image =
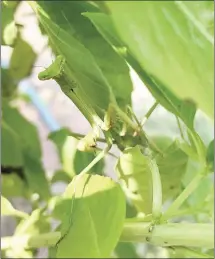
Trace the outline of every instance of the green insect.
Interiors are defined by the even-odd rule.
[[[125,113],[113,102],[110,103],[108,109],[104,113],[104,119],[102,120],[97,114],[92,106],[87,102],[87,98],[83,101],[84,94],[77,80],[73,77],[71,72],[68,66],[67,66],[65,58],[60,54],[56,59],[48,68],[43,71],[39,73],[38,78],[41,80],[48,80],[52,79],[56,81],[59,85],[64,93],[71,99],[91,124],[93,131],[88,134],[80,141],[79,146],[80,150],[84,151],[88,151],[93,150],[96,146],[96,140],[100,135],[100,131],[102,130],[107,142],[107,146],[92,160],[90,164],[77,175],[74,180],[74,193],[71,206],[72,209],[75,197],[77,183],[82,176],[89,172],[92,167],[102,159],[104,158],[111,148],[113,143],[113,138],[120,144],[121,140],[119,135],[114,130],[115,125],[119,119],[129,127],[134,132],[139,132],[139,126],[131,120],[129,116]],[[65,236],[68,230],[61,239],[62,240]],[[69,230],[71,226],[67,229]],[[146,138],[145,136],[142,137]]]

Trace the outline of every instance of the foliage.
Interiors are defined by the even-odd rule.
[[[106,258],[111,256],[118,258],[138,258],[151,256],[148,252],[151,246],[156,257],[156,247],[161,247],[168,258],[211,258],[213,243],[213,174],[214,140],[210,138],[209,145],[196,129],[195,122],[199,109],[203,111],[208,118],[213,119],[213,21],[213,2],[153,1],[48,1],[28,2],[38,20],[41,33],[48,37],[48,43],[56,57],[52,64],[37,75],[40,80],[55,80],[65,95],[74,103],[91,125],[92,129],[85,137],[64,127],[51,133],[46,137],[55,145],[62,167],[49,179],[42,163],[41,145],[36,127],[22,115],[15,103],[20,96],[17,85],[31,74],[37,55],[24,38],[22,32],[23,26],[16,23],[15,14],[21,2],[2,1],[2,45],[13,48],[8,68],[2,68],[2,153],[1,157],[2,181],[2,190],[1,203],[2,215],[16,217],[17,225],[13,237],[2,237],[2,257],[33,258],[40,247],[49,247],[49,258]],[[156,106],[163,106],[174,118],[181,136],[165,136],[158,130],[156,136],[152,136],[144,127],[144,120],[151,120]],[[133,83],[130,74],[131,68],[135,71],[154,98],[156,102],[141,122],[134,112],[132,100]],[[118,176],[118,181],[113,181],[109,176],[104,176],[105,158],[114,144],[121,152],[112,171]],[[32,210],[30,215],[13,207],[10,200],[15,197],[24,197],[32,204]],[[51,191],[52,183],[64,182],[68,185],[63,195],[55,196]],[[145,243],[146,250],[145,254],[138,251],[138,243]],[[96,142],[104,142],[107,146],[100,151]],[[52,230],[52,220],[56,220],[60,223]],[[187,215],[192,223],[183,223]],[[186,234],[188,226],[191,230]]]

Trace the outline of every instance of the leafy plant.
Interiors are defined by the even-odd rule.
[[[22,26],[15,22],[14,15],[19,4],[3,0],[2,25],[2,44],[13,47],[9,68],[2,68],[3,84],[2,107],[2,194],[1,201],[2,215],[16,216],[17,226],[13,236],[2,237],[2,257],[34,258],[37,248],[49,247],[49,258],[104,258],[112,256],[118,258],[138,258],[150,256],[149,250],[151,245],[155,257],[156,247],[161,247],[168,258],[211,258],[214,238],[213,229],[213,151],[214,139],[206,144],[194,126],[197,113],[200,109],[213,120],[213,21],[213,3],[208,1],[201,2],[163,1],[120,1],[48,1],[28,2],[37,17],[42,33],[48,36],[48,44],[57,58],[51,64],[37,75],[40,80],[55,80],[65,95],[74,103],[91,125],[92,131],[85,136],[65,128],[50,133],[48,137],[56,146],[62,167],[49,180],[41,162],[41,148],[37,130],[33,124],[23,117],[13,101],[20,97],[17,88],[20,81],[30,75],[36,56],[30,45],[22,38]],[[160,132],[155,137],[146,131],[144,125],[158,105],[172,113],[181,136],[176,138],[163,136]],[[131,97],[133,85],[130,75],[130,68],[135,71],[155,99],[155,103],[141,121],[135,114]],[[106,155],[114,155],[109,151],[114,144],[121,151],[113,170],[118,177],[117,183],[103,174]],[[30,215],[15,209],[8,199],[19,196],[25,197],[32,203],[32,211]],[[67,188],[62,195],[56,196],[51,193],[52,184],[60,181],[66,182]],[[139,252],[138,243],[144,243],[146,248],[145,254]],[[52,220],[58,220],[58,226],[52,231]],[[98,148],[97,142],[106,143],[104,149]],[[190,219],[183,222],[187,215]]]

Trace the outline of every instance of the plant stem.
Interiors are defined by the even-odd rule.
[[[120,239],[120,242],[147,242],[154,245],[161,246],[198,247],[202,247],[212,249],[214,246],[214,224],[186,223],[172,223],[157,225],[155,225],[152,232],[148,232],[151,225],[151,222],[132,222],[130,223],[125,223],[122,232]],[[5,237],[1,238],[1,249],[5,250],[14,246],[14,245],[26,248],[34,248],[54,246],[61,237],[61,232],[53,232],[33,236],[29,235],[16,236],[10,237]]]
[[[30,216],[26,213],[21,211],[15,210],[15,214],[14,215],[20,218],[25,219],[29,217]]]
[[[154,219],[156,220],[160,218],[162,211],[162,185],[159,170],[156,162],[155,159],[151,159],[149,163],[150,163],[150,166],[152,174],[153,195],[152,213]]]
[[[170,215],[176,215],[176,212],[183,203],[189,196],[198,186],[203,177],[205,176],[206,168],[204,168],[202,172],[201,170],[186,187],[183,191],[176,199],[167,210],[162,217],[164,219],[170,218]]]
[[[177,124],[180,132],[181,138],[185,141],[184,133],[183,132],[180,121],[178,117],[179,116],[175,116],[176,118]]]
[[[157,225],[155,225],[152,232],[149,232],[149,229],[152,223],[137,222],[139,223],[125,223],[122,234],[120,240],[122,242],[148,242],[151,244],[159,246],[188,246],[195,247],[214,248],[214,225],[210,224],[190,223],[172,223]]]
[[[141,126],[143,126],[148,119],[159,104],[157,101],[156,101],[148,111],[144,117],[141,122]]]

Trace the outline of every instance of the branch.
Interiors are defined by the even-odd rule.
[[[154,229],[150,232],[151,223],[136,222],[138,223],[125,223],[122,234],[120,240],[122,242],[147,242],[154,245],[161,246],[176,246],[213,248],[214,246],[214,224],[188,223],[170,223],[159,225],[154,226]]]
[[[121,242],[146,242],[156,246],[179,247],[194,247],[207,248],[212,249],[214,246],[214,224],[188,223],[171,223],[159,225],[154,226],[153,230],[150,232],[151,223],[141,222],[131,222],[129,223],[125,223],[120,239]],[[27,248],[35,248],[53,246],[57,243],[61,236],[60,232],[52,232],[33,236],[29,235],[16,236],[12,237],[5,237],[1,238],[1,249],[4,250],[18,245]]]

